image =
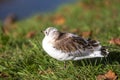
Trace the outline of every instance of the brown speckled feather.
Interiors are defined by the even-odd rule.
[[[60,33],[58,37],[55,41],[54,48],[58,49],[56,50],[61,50],[62,52],[67,53],[78,51],[79,53],[76,54],[87,55],[82,52],[85,51],[87,49],[91,51],[93,51],[93,47],[95,46],[92,44],[97,42],[94,40],[86,40],[78,36],[70,36],[70,34],[68,33]],[[98,46],[98,44],[94,45],[96,46]]]

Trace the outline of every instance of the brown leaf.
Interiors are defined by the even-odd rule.
[[[35,36],[36,32],[35,31],[31,31],[26,34],[26,38],[31,38]]]
[[[88,37],[92,36],[92,31],[86,31],[84,32],[83,33],[82,31],[81,36],[86,38],[87,37]]]
[[[3,26],[8,26],[16,22],[17,20],[17,18],[15,14],[9,14],[5,19],[3,22]]]
[[[17,21],[17,16],[14,14],[10,14],[4,19],[2,27],[3,26],[2,28],[3,32],[3,33],[8,35],[11,30],[15,28],[16,28],[15,22]]]
[[[117,78],[116,74],[110,70],[104,75],[108,80],[116,80]]]
[[[61,15],[55,15],[52,19],[53,23],[57,25],[63,25],[65,22],[65,18]]]
[[[97,80],[105,80],[107,78],[103,75],[98,75],[97,78]]]
[[[5,19],[3,22],[3,32],[8,35],[9,34],[9,30],[10,32],[12,28],[13,29],[15,26],[14,24],[17,20],[17,18],[15,14],[9,14]]]
[[[113,38],[108,42],[111,44],[113,44],[120,45],[120,38]]]
[[[97,76],[97,80],[117,80],[117,75],[113,72],[110,70],[105,74],[99,75]]]

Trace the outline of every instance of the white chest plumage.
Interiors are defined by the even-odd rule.
[[[43,40],[42,45],[44,50],[52,57],[56,59],[61,61],[64,60],[69,60],[73,58],[73,56],[70,57],[67,53],[64,53],[60,50],[55,49],[53,45],[50,43],[48,38],[46,36]]]

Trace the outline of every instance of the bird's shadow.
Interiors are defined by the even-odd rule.
[[[110,52],[108,56],[103,58],[95,58],[85,59],[77,61],[74,61],[72,62],[74,66],[82,66],[85,65],[83,66],[90,65],[97,66],[101,64],[105,65],[108,64],[114,64],[112,63],[116,62],[120,64],[120,51],[113,51],[111,52]]]

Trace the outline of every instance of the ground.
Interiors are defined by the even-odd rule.
[[[38,14],[29,18],[12,23],[3,28],[2,22],[1,20],[0,25],[2,27],[0,30],[0,79],[5,80],[13,80],[11,79],[18,80],[45,80],[47,79],[52,80],[56,79],[61,80],[95,80],[98,75],[100,74],[104,74],[110,70],[111,70],[117,74],[118,78],[120,77],[120,49],[119,51],[120,46],[114,44],[110,44],[109,41],[113,38],[119,38],[120,36],[120,4],[119,6],[120,1],[118,0],[111,1],[109,0],[91,0],[93,1],[85,0],[81,0],[76,3],[68,5],[64,5],[64,6],[59,8],[54,12],[42,15]],[[58,61],[52,58],[43,50],[42,45],[42,40],[44,36],[44,34],[40,32],[50,26],[52,26],[57,28],[62,31],[67,32],[71,32],[79,35],[85,38],[89,37],[100,41],[102,45],[111,47],[113,48],[109,48],[109,53],[108,57],[104,58],[84,59],[85,60],[75,61],[67,61],[67,65],[66,69],[62,69],[64,68],[64,62],[60,61]]]

